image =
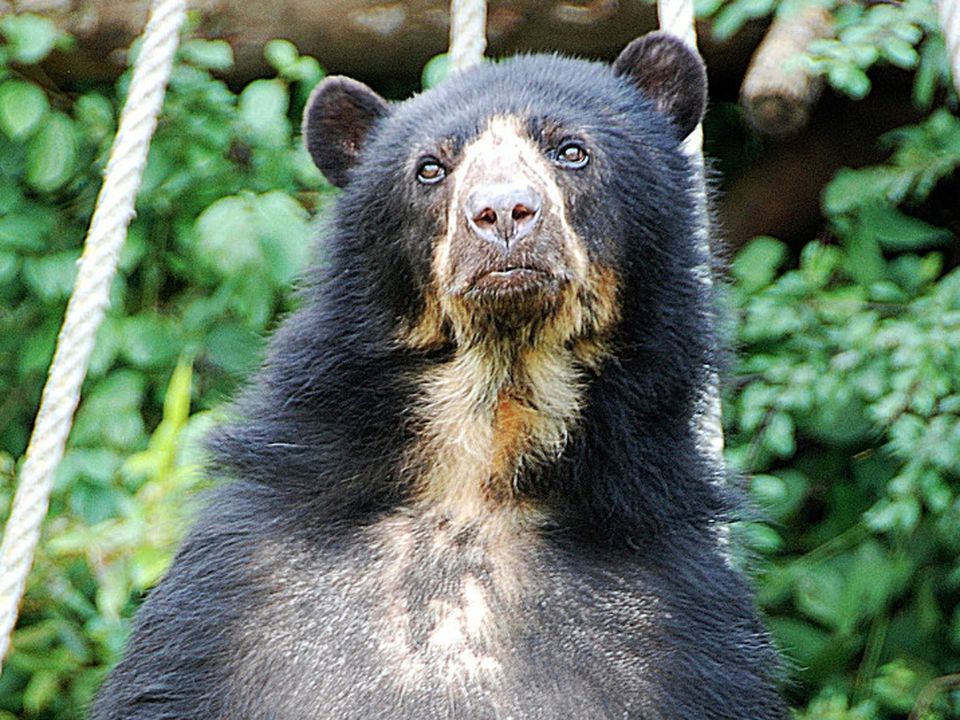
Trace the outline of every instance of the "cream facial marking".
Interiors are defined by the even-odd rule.
[[[515,512],[504,515],[518,522],[536,517],[536,510],[517,495],[517,480],[525,469],[558,459],[581,412],[584,371],[595,370],[607,352],[605,338],[619,317],[618,285],[614,271],[591,263],[584,243],[568,220],[566,199],[554,176],[560,172],[528,136],[518,118],[494,116],[480,136],[465,148],[460,161],[447,177],[450,186],[445,231],[434,248],[433,283],[420,319],[400,335],[408,347],[423,348],[448,336],[455,346],[454,358],[440,367],[432,367],[420,381],[420,400],[415,412],[419,440],[407,455],[403,472],[411,478],[419,500],[439,507],[454,521],[468,523],[494,508],[508,506]],[[480,311],[462,294],[472,279],[457,266],[477,259],[469,254],[485,252],[468,230],[464,204],[476,187],[508,181],[533,188],[543,199],[543,219],[531,238],[531,261],[547,264],[546,271],[565,280],[530,312],[529,326],[518,332],[502,331],[493,320],[502,308]],[[509,299],[501,311],[512,312]]]
[[[517,118],[496,116],[490,120],[486,130],[465,148],[460,162],[452,174],[453,187],[447,216],[446,233],[436,247],[434,258],[434,266],[442,288],[448,292],[462,290],[451,275],[451,251],[457,236],[464,228],[462,209],[471,188],[480,183],[525,179],[546,195],[545,207],[559,225],[563,248],[570,261],[569,270],[577,281],[585,279],[588,266],[588,258],[582,242],[568,220],[566,212],[566,201],[552,174],[556,172],[541,151],[526,134]]]

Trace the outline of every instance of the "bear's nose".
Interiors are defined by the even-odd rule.
[[[531,232],[537,225],[541,216],[542,202],[541,196],[530,186],[510,183],[499,183],[484,186],[475,190],[469,195],[464,209],[469,226],[479,237],[507,248]]]

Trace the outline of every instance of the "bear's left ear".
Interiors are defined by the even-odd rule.
[[[669,117],[677,128],[679,140],[685,138],[701,120],[706,109],[707,83],[705,66],[699,55],[678,38],[664,32],[652,32],[633,40],[621,53],[612,65],[616,73],[629,79],[655,104],[656,109]]]
[[[334,186],[343,187],[348,181],[348,171],[356,163],[365,140],[375,121],[388,113],[389,108],[385,100],[363,83],[341,76],[331,76],[326,78],[314,89],[307,102],[304,113],[302,130],[306,146],[315,164]]]

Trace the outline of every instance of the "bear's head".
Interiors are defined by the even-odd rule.
[[[413,348],[549,342],[591,348],[622,319],[623,297],[642,295],[653,301],[655,286],[671,279],[670,263],[692,264],[695,228],[691,228],[691,171],[679,145],[703,117],[706,95],[705,69],[698,56],[677,39],[659,32],[635,39],[611,65],[551,56],[522,56],[477,67],[401,104],[389,104],[364,84],[339,76],[325,79],[312,94],[304,116],[304,140],[315,163],[333,184],[345,188],[335,220],[337,227],[328,255],[342,278],[351,273],[355,284],[368,289],[404,344]]]

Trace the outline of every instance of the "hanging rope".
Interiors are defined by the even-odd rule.
[[[186,0],[154,0],[135,68],[78,268],[75,286],[70,298],[27,451],[0,550],[0,664],[5,657],[43,521],[47,511],[54,474],[62,457],[97,332],[109,302],[109,293],[128,226],[134,214],[134,203],[140,184],[150,142],[156,126],[186,10]]]
[[[941,28],[946,42],[947,50],[952,70],[953,82],[958,94],[960,94],[960,3],[955,0],[938,0],[937,5]]]
[[[451,0],[450,21],[449,60],[453,72],[464,70],[480,62],[486,49],[486,0]]]
[[[697,210],[701,220],[698,226],[704,229],[699,235],[702,263],[697,271],[702,281],[709,286],[713,284],[712,253],[710,246],[709,223],[704,165],[702,150],[703,137],[702,126],[698,125],[684,142],[684,147],[696,174],[696,192]],[[708,388],[700,399],[696,422],[701,449],[718,467],[722,466],[724,441],[722,426],[719,387],[719,378],[713,374]],[[681,39],[693,49],[698,49],[693,4],[692,0],[656,0],[660,29]]]
[[[679,38],[692,48],[697,50],[697,39],[694,18],[693,0],[657,0],[657,9],[660,29]],[[702,128],[699,124],[686,140],[685,149],[692,158],[699,158],[702,172]]]

